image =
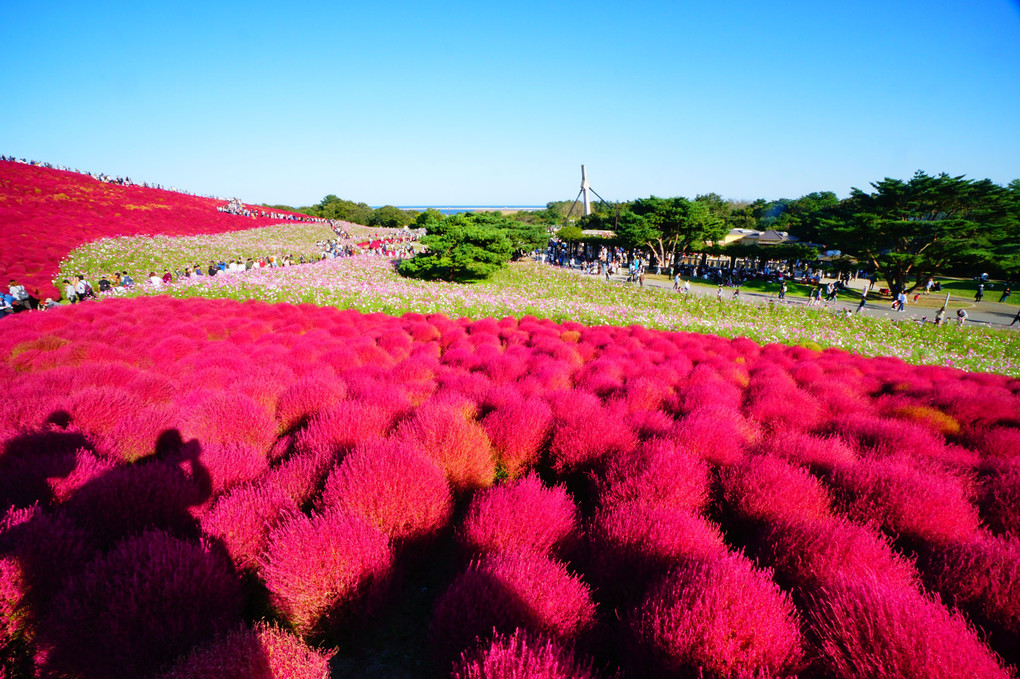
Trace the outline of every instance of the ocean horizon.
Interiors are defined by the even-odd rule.
[[[449,215],[466,212],[485,211],[506,211],[510,212],[543,210],[547,207],[544,205],[397,205],[398,209],[407,210],[425,211],[427,209],[434,209],[444,214]]]

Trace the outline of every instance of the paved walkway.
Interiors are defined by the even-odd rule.
[[[956,308],[965,308],[968,314],[968,323],[1002,326],[1008,326],[1017,313],[1017,307],[987,300],[994,295],[987,295],[985,300],[976,304],[971,297],[951,296],[945,322],[956,324]],[[910,295],[904,312],[896,312],[891,309],[891,301],[868,301],[861,313],[867,316],[888,318],[894,320],[925,320],[932,322],[940,304],[945,298],[945,293],[934,293],[920,298],[935,306],[912,306]],[[859,280],[850,283],[841,293],[836,302],[825,302],[823,297],[821,308],[830,308],[834,306],[854,312],[859,304],[861,292],[867,281]],[[777,293],[766,293],[741,289],[740,299],[763,303],[769,299],[777,300]],[[718,287],[692,283],[690,294],[717,296]],[[644,286],[672,289],[672,282],[646,276]],[[786,303],[805,306],[808,300],[804,297],[787,294]],[[732,300],[734,287],[723,287],[723,301]],[[626,282],[626,275],[613,275],[611,281],[629,285],[638,285]],[[833,279],[823,279],[824,284]],[[1013,329],[1020,329],[1019,323]]]

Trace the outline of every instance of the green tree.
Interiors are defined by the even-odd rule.
[[[513,244],[504,229],[494,225],[481,214],[458,214],[439,220],[433,220],[429,222],[427,235],[420,240],[427,250],[400,264],[399,271],[402,275],[421,279],[471,282],[486,279],[512,258]]]
[[[391,205],[386,205],[374,210],[369,220],[368,225],[392,228],[399,228],[411,224],[414,220],[417,214],[416,212],[403,210]]]
[[[705,242],[721,240],[726,230],[725,223],[712,213],[706,202],[691,201],[683,197],[664,199],[653,196],[634,202],[632,209],[635,214],[645,218],[654,231],[647,244],[657,262],[664,266],[669,264],[670,257],[677,258],[704,246]]]
[[[932,177],[919,170],[909,181],[887,178],[871,184],[875,192],[867,193],[855,188],[832,217],[824,221],[821,230],[827,245],[868,262],[885,278],[893,289],[905,291],[913,278],[912,290],[920,286],[926,277],[990,254],[996,239],[1003,236],[1010,229],[1009,192],[988,180],[968,180],[961,176],[953,177],[943,173]]]

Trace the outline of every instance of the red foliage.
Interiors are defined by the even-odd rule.
[[[120,543],[113,550],[90,564],[80,576],[73,579],[57,596],[45,624],[40,626],[38,659],[43,676],[143,677],[200,643],[239,623],[242,601],[240,587],[225,558],[206,547],[176,539],[160,532],[148,532]]]
[[[442,403],[428,403],[420,407],[397,427],[394,436],[397,440],[405,441],[407,445],[416,445],[443,468],[453,489],[458,492],[487,487],[493,483],[495,472],[495,462],[488,437],[482,428],[455,406]]]
[[[830,512],[830,498],[823,485],[807,471],[779,459],[762,456],[754,456],[736,465],[723,468],[720,474],[724,503],[730,513],[741,519],[757,521],[781,519],[811,519],[827,517]]]
[[[200,518],[203,532],[219,541],[225,548],[237,569],[251,572],[255,571],[268,543],[270,531],[286,517],[297,512],[299,506],[286,492],[273,484],[265,483],[238,487],[217,499],[214,505]]]
[[[979,520],[977,508],[968,501],[968,494],[963,484],[955,477],[901,458],[891,458],[857,463],[853,465],[838,468],[833,476],[833,483],[841,493],[843,505],[851,517],[861,522],[875,521],[890,533],[933,543],[939,543],[973,537],[978,532]]]
[[[489,645],[472,653],[464,654],[454,668],[451,677],[458,679],[595,679],[589,663],[578,662],[571,654],[551,640],[528,634],[519,629],[510,635],[497,635]]]
[[[276,410],[276,418],[282,431],[288,431],[308,420],[314,414],[336,404],[346,397],[346,384],[338,379],[328,380],[316,377],[307,377],[293,383],[281,393]]]
[[[64,505],[65,511],[83,526],[88,528],[100,543],[107,547],[126,537],[134,536],[151,529],[163,530],[178,536],[194,535],[197,525],[188,509],[208,500],[208,492],[176,466],[157,461],[143,464],[116,467],[80,488]]]
[[[937,550],[927,571],[926,581],[956,605],[965,609],[985,627],[993,626],[1005,636],[999,643],[1020,650],[1020,540],[981,536],[972,541],[955,543]]]
[[[396,541],[418,540],[434,536],[449,522],[453,509],[452,497],[443,469],[417,449],[391,439],[361,444],[328,475],[320,501],[321,509],[335,508],[360,517]]]
[[[353,515],[334,510],[310,516],[293,515],[272,532],[260,572],[270,593],[271,605],[299,632],[306,635],[328,631],[333,627],[369,612],[383,592],[391,571],[393,558],[386,535]]]
[[[480,422],[490,439],[500,465],[509,477],[516,478],[536,463],[549,437],[552,423],[552,413],[548,405],[541,399],[522,396],[515,390],[504,390],[494,408]]]
[[[550,450],[554,466],[559,471],[572,471],[592,469],[609,456],[632,450],[637,444],[637,439],[624,420],[625,411],[623,407],[610,408],[602,404],[597,397],[588,393],[573,391],[556,398],[553,403],[554,421],[553,435]]]
[[[760,451],[769,456],[787,459],[793,463],[806,466],[819,472],[830,472],[837,466],[851,464],[857,460],[857,456],[843,440],[836,436],[823,437],[802,432],[790,431],[792,432],[780,432],[764,437],[760,444]]]
[[[222,201],[163,190],[103,183],[86,175],[9,161],[0,161],[0,198],[0,228],[18,247],[4,249],[5,256],[0,257],[0,271],[5,281],[12,277],[20,279],[31,292],[37,287],[41,296],[60,296],[50,282],[58,269],[60,260],[80,244],[104,237],[141,234],[190,235],[235,231],[267,225],[280,220],[236,216],[217,211]]]
[[[987,646],[983,645],[962,617],[909,587],[872,578],[836,576],[814,599],[807,612],[812,630],[817,640],[821,668],[826,675],[841,679],[911,677],[942,679],[987,678],[1006,679],[1010,676]]]
[[[992,472],[983,483],[981,502],[982,517],[993,532],[1020,539],[1020,459],[1008,464],[996,465],[992,467]]]
[[[327,456],[334,456],[345,453],[361,443],[384,437],[392,426],[394,414],[384,405],[385,401],[380,403],[346,400],[313,415],[307,427],[297,435],[297,446],[299,450]]]
[[[594,624],[595,609],[588,587],[579,579],[570,575],[563,565],[542,555],[520,552],[491,554],[474,563],[458,577],[436,601],[431,629],[431,635],[437,659],[442,663],[456,658],[479,642],[486,642],[495,633],[509,634],[519,627],[529,632],[544,634],[561,641],[575,641]]]
[[[747,559],[735,555],[707,562],[692,562],[680,567],[653,590],[631,620],[636,665],[641,668],[640,676],[662,677],[705,674],[715,677],[785,676],[796,674],[804,658],[798,619],[792,601],[770,580],[768,572],[755,569]]]
[[[680,448],[714,464],[733,464],[741,459],[746,447],[758,440],[759,432],[753,423],[740,415],[738,410],[716,405],[693,408],[683,419],[679,420],[671,436]]]
[[[874,530],[857,525],[842,517],[826,517],[816,519],[770,522],[756,538],[758,556],[773,569],[781,580],[789,586],[809,590],[822,586],[841,576],[856,578],[873,578],[908,588],[916,582],[917,575],[912,565],[893,550],[887,538]]]
[[[640,444],[638,448],[614,456],[607,461],[604,471],[594,478],[596,493],[602,508],[610,508],[624,502],[636,502],[652,507],[683,509],[695,512],[700,511],[706,504],[709,492],[709,468],[702,460],[680,451],[678,445],[667,440],[654,440]]]
[[[632,601],[644,593],[650,582],[677,565],[691,561],[716,559],[726,554],[726,546],[719,528],[700,517],[680,509],[652,506],[632,502],[616,505],[610,510],[597,513],[588,531],[589,540],[585,568],[597,586],[600,596],[614,603]]]
[[[577,510],[570,495],[560,486],[548,488],[533,474],[515,481],[478,492],[473,496],[463,523],[459,531],[459,541],[470,551],[479,555],[492,552],[525,551],[553,556],[562,555],[577,539]]]
[[[216,443],[220,444],[243,443],[264,454],[270,450],[277,436],[277,425],[272,415],[249,398],[240,393],[223,392],[198,392],[179,403],[184,412],[180,435],[185,439],[196,439],[201,444]]]
[[[209,644],[196,649],[185,658],[177,662],[171,670],[159,675],[158,679],[294,679],[323,679],[330,674],[329,661],[336,651],[326,652],[309,647],[298,637],[275,626],[259,623],[253,629],[239,628]]]

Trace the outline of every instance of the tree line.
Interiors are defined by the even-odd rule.
[[[694,251],[741,256],[755,255],[773,259],[810,258],[823,249],[841,252],[834,265],[872,270],[897,290],[914,289],[935,275],[974,275],[985,273],[1007,279],[1020,278],[1020,179],[1002,187],[988,179],[976,180],[946,174],[930,175],[920,171],[907,181],[888,178],[870,184],[870,191],[853,188],[849,197],[841,200],[832,192],[814,192],[796,199],[744,202],[728,201],[713,193],[691,199],[650,197],[627,202],[597,205],[593,214],[558,231],[562,240],[592,242],[581,231],[591,229],[612,231],[614,244],[647,251],[658,264],[667,267]],[[737,228],[784,231],[797,238],[799,242],[783,246],[718,245],[729,231]]]
[[[504,215],[497,213],[468,213],[446,217],[434,209],[419,213],[390,206],[377,208],[329,195],[312,207],[267,206],[372,226],[425,228],[428,252],[402,264],[401,272],[411,276],[465,281],[485,279],[506,262],[544,244],[550,230],[557,229],[558,238],[571,242],[611,245],[647,252],[656,264],[668,269],[694,252],[778,260],[812,260],[823,250],[840,251],[835,268],[872,270],[895,290],[914,289],[935,275],[971,276],[983,273],[1006,279],[1020,279],[1020,179],[1002,187],[987,179],[975,180],[943,173],[934,176],[918,170],[909,180],[887,178],[870,184],[870,190],[852,189],[848,198],[840,199],[831,191],[813,192],[795,199],[733,201],[711,192],[691,198],[651,196],[630,201],[595,204],[592,215],[574,218],[573,201],[552,201],[544,209]],[[720,245],[732,229],[775,230],[789,233],[797,242],[773,246]],[[585,236],[587,230],[611,232],[611,236]]]

